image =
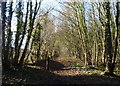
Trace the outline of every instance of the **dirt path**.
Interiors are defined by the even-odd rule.
[[[71,68],[70,63],[71,65],[71,61],[69,60],[70,59],[66,60],[60,58],[56,58],[55,60],[54,58],[54,61],[59,63],[65,66],[60,68],[62,69],[58,70],[51,71],[52,73],[62,76],[72,76],[85,75],[102,75],[100,74],[96,73],[99,71],[93,72],[91,74],[91,70],[86,71],[83,69],[82,71],[80,67],[76,68]],[[55,67],[57,67],[56,65]],[[74,61],[73,60],[73,62],[74,62]],[[94,68],[94,70],[95,70],[95,69]]]
[[[54,73],[61,76],[73,76],[78,75],[78,73],[77,69],[75,70],[68,68],[70,64],[70,62],[69,61],[58,58],[57,58],[53,60],[57,62],[58,62],[64,65],[64,67],[63,67],[59,70],[51,71]]]
[[[68,67],[70,63],[69,62],[69,61],[61,59],[62,58],[57,58],[52,60],[58,62],[62,64],[66,67]]]
[[[23,70],[19,71],[12,71],[4,72],[3,79],[3,83],[8,84],[15,84],[15,86],[17,86],[17,84],[22,84],[24,86],[24,84],[30,84],[30,85],[32,84],[33,86],[39,84],[113,84],[120,85],[120,78],[105,76],[98,74],[98,71],[93,73],[93,71],[91,74],[91,71],[83,71],[79,70],[79,68],[74,69],[70,68],[69,67],[69,66],[71,62],[69,60],[59,59],[61,58],[57,58],[53,60],[52,60],[50,64],[51,68],[55,68],[54,69],[50,71],[46,71],[46,70],[31,66],[32,67],[27,67]]]
[[[57,62],[58,62],[66,66],[64,67],[60,70],[56,70],[51,72],[55,74],[55,75],[59,75],[60,76],[58,80],[57,78],[53,83],[57,81],[57,80],[61,82],[59,83],[74,84],[110,84],[108,85],[113,84],[115,84],[120,85],[120,78],[111,77],[102,75],[103,74],[98,73],[98,71],[90,73],[92,72],[90,71],[82,71],[78,68],[75,69],[69,68],[70,62],[69,60],[65,60],[58,58],[53,60]]]

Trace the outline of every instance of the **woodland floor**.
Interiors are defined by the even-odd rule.
[[[81,65],[79,60],[78,59],[74,60],[70,59],[57,58],[50,61],[50,71],[48,71],[44,70],[45,62],[45,61],[38,62],[37,64],[30,64],[26,66],[23,70],[17,71],[13,70],[9,71],[4,71],[3,74],[3,79],[2,83],[3,85],[14,84],[15,86],[19,84],[20,85],[26,85],[31,84],[29,85],[45,84],[43,85],[50,84],[107,84],[111,85],[109,86],[120,85],[120,78],[119,76],[115,77],[109,76],[105,76],[101,73],[103,73],[103,69],[100,68],[90,67],[86,69],[83,67],[79,65]]]

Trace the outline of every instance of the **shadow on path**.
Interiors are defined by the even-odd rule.
[[[65,65],[59,62],[52,60],[50,60],[49,63],[49,69],[53,71],[56,70],[60,70],[65,67],[67,67]],[[46,62],[44,61],[46,60],[41,60],[33,64],[29,64],[27,65],[38,66],[42,68],[45,69]]]
[[[44,84],[110,84],[108,85],[112,84],[111,86],[113,86],[113,84],[119,85],[120,85],[120,78],[107,76],[100,75],[96,74],[95,76],[95,74],[87,75],[84,74],[80,75],[81,74],[75,75],[76,71],[76,69],[62,69],[66,67],[64,64],[56,61],[50,60],[50,67],[51,71],[48,71],[44,70],[45,64],[45,60],[41,60],[43,61],[40,61],[35,64],[28,64],[32,66],[27,67],[29,66],[24,67],[24,69],[17,71],[13,70],[9,71],[3,71],[3,78],[2,76],[3,80],[2,81],[3,85],[14,84],[15,86],[18,85],[31,85],[35,86],[33,85]],[[99,70],[97,69],[92,67],[88,70]],[[82,72],[85,70],[78,70]],[[37,68],[37,66],[40,67],[40,68]],[[44,68],[42,70],[41,66],[42,67]],[[55,73],[55,71],[57,72],[59,73]]]
[[[6,83],[6,85],[10,84],[19,85],[17,84],[22,85],[27,85],[31,84],[29,85],[45,84],[113,84],[120,85],[120,78],[111,77],[107,76],[95,75],[84,75],[68,76],[62,76],[55,74],[51,72],[49,72],[45,70],[28,67],[26,67],[22,70],[18,71],[4,71],[3,76],[3,82],[4,86]]]

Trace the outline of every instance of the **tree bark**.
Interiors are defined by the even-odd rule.
[[[110,2],[105,2],[106,12],[106,22],[105,35],[105,50],[106,54],[105,52],[106,56],[105,54],[107,60],[106,65],[106,67],[105,74],[112,75],[113,75],[113,71],[112,60],[112,45],[111,36],[110,23]]]
[[[48,53],[48,52],[47,50],[45,57],[46,55],[45,59],[46,57],[46,70],[49,71],[49,65],[50,59]]]
[[[17,13],[16,12],[17,16],[17,30],[15,40],[15,52],[14,63],[13,64],[15,67],[18,66],[18,62],[19,54],[20,53],[19,50],[19,45],[18,47],[20,38],[20,32],[21,34],[20,30],[22,26],[22,4],[19,0],[18,4]]]
[[[23,65],[24,59],[27,52],[27,48],[28,48],[31,37],[33,29],[34,29],[33,26],[34,26],[35,18],[37,14],[37,12],[38,12],[40,8],[41,2],[39,2],[39,7],[37,2],[36,1],[34,11],[32,9],[32,2],[30,2],[30,13],[29,22],[30,20],[29,25],[28,35],[27,39],[24,50],[23,51],[22,55],[19,62],[19,67],[22,67]]]
[[[18,49],[20,53],[20,49],[22,45],[26,32],[27,22],[29,10],[29,2],[27,2],[27,8],[25,20],[23,28],[22,36],[20,42],[19,47],[18,45],[19,48]]]
[[[6,62],[8,62],[8,58],[6,57],[5,56],[6,52],[4,51],[6,51],[5,44],[5,36],[6,22],[6,9],[7,7],[6,6],[7,2],[1,2],[1,8],[2,6],[1,10],[2,16],[1,14],[2,18],[2,56],[3,70],[5,69],[6,70],[10,69],[9,68],[9,64]]]
[[[9,13],[8,19],[8,23],[7,28],[8,26],[7,30],[8,28],[8,35],[7,39],[6,52],[5,57],[8,58],[8,64],[11,65],[10,60],[10,56],[11,52],[10,51],[12,46],[11,45],[12,36],[11,25],[12,18],[13,12],[12,10],[13,2],[10,2]]]
[[[116,67],[115,66],[115,65],[117,54],[118,43],[119,31],[120,33],[119,27],[120,23],[119,18],[120,13],[118,12],[120,11],[119,6],[120,2],[117,2],[116,7],[117,11],[116,20],[117,34],[115,40],[115,45],[114,54],[113,63],[113,67]],[[114,69],[115,68],[113,68],[113,69]]]

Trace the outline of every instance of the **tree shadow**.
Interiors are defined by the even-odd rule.
[[[65,67],[65,65],[59,62],[51,60],[49,60],[49,68],[51,71],[60,70],[64,67]],[[38,61],[36,63],[32,64],[28,64],[26,65],[38,66],[44,69],[45,69],[46,65],[46,61],[45,60],[42,60]]]
[[[93,74],[89,75],[76,75],[74,76],[70,75],[72,76],[68,75],[69,76],[58,75],[54,73],[44,70],[35,68],[27,67],[24,68],[24,69],[17,71],[13,70],[9,71],[4,71],[3,76],[3,85],[7,85],[12,84],[16,86],[17,85],[34,85],[32,86],[36,85],[35,86],[39,84],[45,84],[43,85],[52,84],[111,84],[120,85],[120,78],[107,76],[101,75],[97,75]]]
[[[15,86],[19,84],[20,85],[26,85],[31,84],[29,85],[33,84],[31,85],[42,84],[48,84],[52,78],[50,77],[54,76],[57,77],[59,76],[52,73],[42,69],[40,69],[29,67],[23,67],[25,68],[17,71],[16,70],[4,71],[3,74],[3,78],[2,76],[3,79],[2,84],[6,85],[10,84],[14,84]]]

